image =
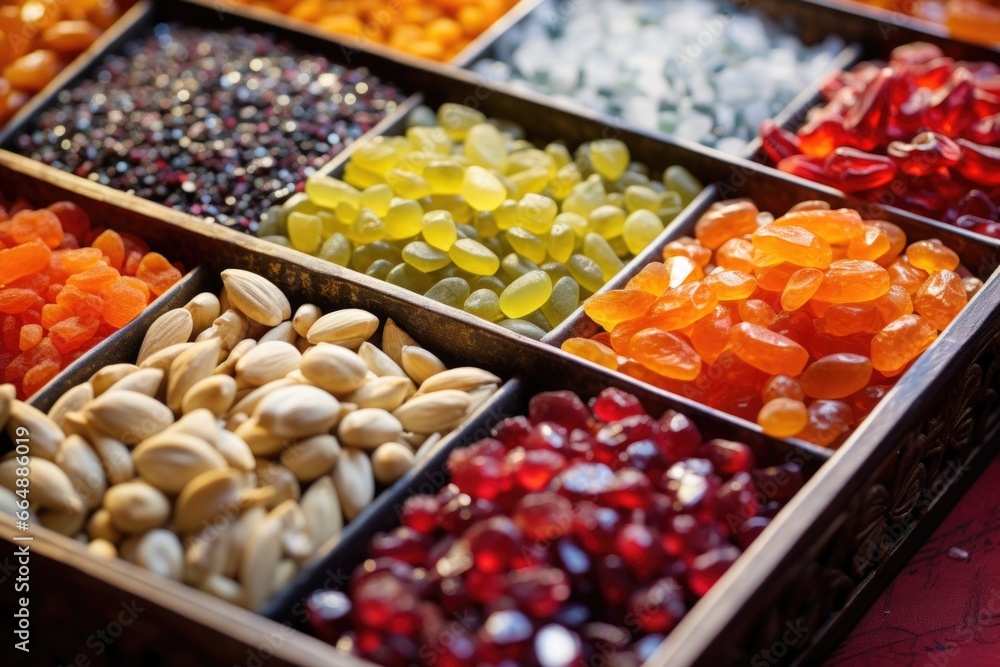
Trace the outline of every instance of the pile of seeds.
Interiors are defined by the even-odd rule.
[[[335,545],[343,526],[372,502],[378,489],[394,482],[411,468],[415,460],[463,421],[495,392],[501,379],[483,370],[469,367],[449,369],[389,319],[382,330],[382,349],[368,342],[380,326],[379,318],[363,310],[346,309],[324,314],[310,303],[293,310],[280,288],[253,273],[232,269],[223,272],[223,295],[202,292],[183,308],[169,311],[150,326],[135,363],[109,365],[59,399],[47,415],[15,399],[12,385],[0,385],[0,415],[12,437],[22,425],[31,433],[30,460],[6,459],[0,470],[0,511],[13,512],[18,466],[30,467],[31,508],[43,526],[86,542],[91,553],[125,559],[164,576],[184,582],[248,608],[257,608],[293,577],[304,560]]]
[[[107,56],[90,79],[60,94],[57,105],[39,116],[34,129],[16,139],[17,150],[32,158],[98,182],[213,221],[246,229],[268,208],[296,191],[310,174],[349,143],[361,136],[393,109],[401,93],[364,71],[333,64],[322,56],[308,55],[266,36],[234,30],[223,32],[161,24],[148,39],[128,44],[122,54]]]

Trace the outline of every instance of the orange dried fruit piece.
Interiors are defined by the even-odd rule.
[[[712,205],[708,211],[698,220],[695,226],[695,236],[705,247],[714,250],[730,239],[753,233],[758,227],[757,218],[759,211],[755,203],[747,199],[739,199],[720,202]]]
[[[738,308],[738,312],[741,320],[763,327],[769,327],[774,321],[777,315],[776,311],[767,302],[760,299],[748,299],[739,303]]]
[[[18,279],[45,269],[48,265],[52,252],[50,248],[38,239],[10,248],[0,250],[0,284],[8,284]]]
[[[104,307],[104,299],[100,296],[91,294],[72,286],[65,286],[59,293],[56,303],[67,308],[68,308],[78,315],[85,315],[93,317],[100,317]]]
[[[701,370],[702,362],[699,356],[683,337],[677,334],[653,328],[642,330],[632,337],[629,346],[630,357],[646,368],[666,378],[685,381],[695,380]]]
[[[745,273],[752,273],[755,267],[753,260],[754,254],[753,244],[749,240],[742,238],[733,238],[722,244],[715,253],[715,262],[718,266],[728,269],[741,271]]]
[[[80,347],[94,336],[100,326],[100,321],[97,317],[85,316],[74,316],[56,323],[48,332],[54,346],[61,354],[65,354]]]
[[[102,251],[98,249],[89,247],[72,250],[59,250],[52,253],[52,262],[53,267],[56,271],[71,274],[79,273],[95,267],[99,265],[104,255]]]
[[[794,272],[789,278],[783,289],[781,297],[781,307],[787,311],[796,311],[807,303],[814,295],[823,280],[824,273],[816,268],[803,268]]]
[[[39,239],[50,248],[56,248],[62,243],[64,234],[61,222],[56,214],[46,209],[38,210],[23,210],[14,215],[12,219],[11,234],[16,243],[20,244]]]
[[[800,345],[791,339],[760,326],[745,321],[734,326],[730,331],[730,339],[733,352],[742,360],[753,367],[772,375],[784,375],[797,376],[802,372],[809,360],[809,353]]]
[[[121,328],[130,322],[143,312],[147,305],[147,298],[142,292],[119,280],[104,292],[104,302],[103,315],[105,322],[116,328]]]
[[[0,291],[0,312],[8,314],[18,314],[22,313],[30,308],[40,300],[39,294],[29,289],[7,288]]]
[[[885,234],[890,246],[886,253],[874,260],[881,265],[887,266],[899,256],[905,248],[907,239],[904,231],[898,226],[890,222],[881,220],[870,220],[865,224],[879,228]]]
[[[700,268],[704,268],[712,259],[712,250],[694,239],[687,237],[682,238],[672,241],[665,245],[661,255],[665,261],[673,257],[685,257],[691,260]]]
[[[917,314],[910,314],[902,317],[886,326],[882,331],[875,335],[871,342],[871,359],[873,368],[883,373],[897,373],[929,347],[937,337],[937,329]]]
[[[666,290],[670,288],[670,274],[664,263],[654,261],[645,266],[626,284],[625,289],[630,290],[641,290],[658,297],[662,295]]]
[[[121,271],[125,257],[125,247],[121,236],[115,231],[110,229],[106,229],[97,236],[90,245],[94,248],[100,250],[107,259],[109,266],[119,271]]]
[[[57,303],[51,303],[43,306],[41,316],[41,325],[48,331],[59,322],[74,316],[75,312],[71,309]]]
[[[799,381],[787,375],[775,375],[767,380],[764,385],[762,391],[762,401],[766,403],[776,398],[788,398],[800,401],[804,401],[805,393]]]
[[[757,283],[762,289],[778,293],[782,292],[785,288],[792,275],[800,269],[799,265],[792,263],[784,261],[770,265],[755,267],[754,273]]]
[[[914,295],[924,283],[927,279],[929,275],[926,271],[910,264],[905,256],[897,258],[887,268],[890,278],[891,285],[898,285],[905,289],[908,294]]]
[[[805,428],[808,422],[807,407],[802,401],[784,397],[779,397],[771,400],[763,405],[757,417],[757,421],[766,435],[777,438],[787,438],[796,436]]]
[[[119,279],[121,283],[133,288],[143,293],[148,304],[151,300],[151,292],[149,286],[143,281],[131,276],[123,276]]]
[[[38,391],[59,374],[61,367],[61,363],[50,361],[41,361],[30,368],[25,374],[22,381],[22,391],[25,397],[29,397]]]
[[[830,244],[815,234],[802,227],[790,226],[764,225],[754,232],[751,239],[754,248],[761,251],[802,267],[810,267],[822,269],[828,268],[833,260]]]
[[[876,261],[889,253],[891,248],[890,240],[884,231],[875,225],[865,225],[863,234],[851,239],[847,249],[847,257],[851,259],[858,259]]]
[[[752,275],[736,270],[721,269],[715,271],[704,279],[703,283],[713,291],[720,301],[732,301],[749,298],[757,288],[757,281]]]
[[[891,286],[890,275],[884,268],[873,262],[864,260],[838,260],[832,263],[821,284],[814,295],[813,299],[830,303],[853,303],[873,300],[885,294]]]
[[[730,309],[724,305],[718,305],[713,312],[702,318],[694,325],[689,338],[695,350],[705,363],[712,364],[729,345],[729,331],[733,324],[733,318]]]
[[[656,300],[648,312],[648,316],[655,319],[657,327],[667,331],[684,329],[692,325],[707,314],[713,311],[718,304],[718,298],[712,290],[701,282],[683,285],[669,290]]]
[[[851,395],[865,387],[870,381],[872,374],[872,364],[869,358],[851,353],[837,353],[818,359],[808,366],[799,379],[802,389],[809,398],[828,399],[840,399]]]
[[[928,278],[913,297],[913,309],[929,323],[939,331],[943,331],[966,305],[968,301],[964,283],[958,275],[950,270],[944,269]]]
[[[155,252],[150,252],[141,261],[136,272],[136,277],[149,285],[151,293],[158,297],[181,279],[182,273],[163,256]]]
[[[72,286],[93,294],[100,294],[118,281],[121,276],[118,271],[113,268],[108,266],[98,265],[98,266],[76,274],[69,277],[65,284],[68,286]]]
[[[699,280],[705,277],[701,266],[689,257],[676,256],[665,259],[664,263],[664,268],[669,276],[668,281],[668,288],[672,288]]]
[[[864,224],[859,213],[852,209],[840,209],[836,210],[822,209],[810,209],[806,210],[791,211],[776,219],[770,226],[777,227],[797,227],[805,229],[831,245],[841,245],[849,243],[852,238],[862,235],[864,231]]]
[[[929,273],[945,270],[953,271],[958,267],[959,257],[954,251],[938,242],[924,240],[913,243],[906,249],[906,257],[910,264]]]
[[[43,336],[43,327],[39,324],[27,324],[21,327],[19,338],[19,349],[23,352],[34,347],[39,343]]]
[[[621,322],[638,318],[646,314],[657,297],[644,291],[638,290],[614,290],[606,292],[595,294],[584,301],[584,311],[592,320],[605,329],[612,329]]]
[[[614,350],[595,340],[580,337],[568,338],[560,347],[565,352],[613,370],[617,370],[619,366],[618,355]]]
[[[83,209],[73,202],[65,201],[59,201],[46,208],[59,218],[64,233],[72,234],[78,239],[84,239],[90,230],[91,224],[89,216]]]

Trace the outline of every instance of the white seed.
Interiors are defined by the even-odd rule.
[[[178,355],[169,368],[167,392],[167,405],[174,413],[180,413],[183,399],[189,389],[197,383],[213,374],[222,346],[221,340],[216,339],[210,339],[198,343]]]
[[[374,345],[366,341],[360,347],[357,354],[365,361],[369,369],[376,375],[382,377],[387,376],[408,377],[403,369],[384,352]]]
[[[301,505],[312,539],[312,551],[315,552],[324,546],[328,547],[327,542],[340,534],[343,528],[343,516],[337,492],[332,477],[326,475],[315,481],[302,496]]]
[[[291,307],[287,298],[281,290],[269,280],[252,272],[238,269],[226,269],[221,274],[226,292],[232,305],[251,319],[267,326],[276,326],[291,316]]]
[[[247,386],[258,387],[283,377],[298,368],[301,361],[302,355],[293,345],[279,340],[259,344],[243,356],[236,365],[236,380]]]
[[[401,353],[402,359],[402,367],[407,374],[418,386],[431,377],[448,369],[434,354],[421,347],[404,346]]]
[[[221,416],[227,413],[234,403],[237,391],[237,384],[234,378],[227,375],[212,375],[199,381],[190,387],[181,402],[181,411],[186,414],[199,409],[206,409],[216,416]]]
[[[156,574],[180,582],[184,567],[184,551],[179,539],[173,532],[163,529],[154,529],[139,537],[135,545],[129,550],[132,562]]]
[[[62,429],[44,413],[27,403],[14,400],[9,403],[8,417],[6,421],[6,430],[12,441],[17,443],[17,439],[30,438],[31,455],[53,461],[65,436]]]
[[[330,472],[336,463],[340,453],[340,446],[336,438],[328,434],[323,434],[300,440],[290,446],[281,453],[280,460],[281,464],[291,471],[301,483],[306,483],[312,481]]]
[[[312,304],[302,304],[296,311],[292,320],[292,324],[294,329],[299,336],[306,338],[311,327],[323,314],[319,307]]]
[[[193,321],[193,326],[192,335],[197,336],[210,327],[222,312],[219,299],[216,295],[208,292],[204,292],[195,296],[184,308],[191,313]]]
[[[354,519],[374,500],[375,486],[372,465],[367,453],[361,450],[348,448],[343,450],[332,475],[333,482],[336,488],[344,516],[349,521]]]
[[[345,447],[358,447],[366,449],[372,449],[386,442],[397,440],[402,435],[403,427],[398,419],[384,409],[366,408],[354,411],[344,417],[338,427],[338,438]]]
[[[374,477],[380,484],[388,486],[392,484],[409,471],[412,467],[415,459],[413,451],[398,442],[388,442],[376,448],[371,456],[371,461]]]
[[[49,418],[62,429],[66,430],[64,423],[65,416],[69,413],[78,411],[85,405],[94,398],[93,386],[88,382],[77,385],[66,392],[54,403],[48,414]],[[1,385],[0,394],[3,394],[3,388],[12,385]]]
[[[191,311],[185,308],[176,308],[165,313],[150,325],[144,338],[138,354],[136,363],[140,364],[153,354],[176,344],[188,342],[194,330],[194,321]]]
[[[131,391],[156,398],[159,393],[166,373],[161,369],[157,368],[143,368],[127,375],[107,389],[105,393],[117,391]]]
[[[93,387],[95,396],[99,396],[104,393],[107,389],[127,375],[139,369],[137,365],[129,363],[120,363],[106,366],[98,371],[90,378],[90,382]]]
[[[83,437],[77,435],[70,435],[61,444],[55,458],[55,462],[66,474],[85,507],[90,510],[100,506],[102,498],[107,488],[107,479],[99,457]]]
[[[143,442],[133,452],[133,460],[137,471],[142,479],[164,492],[171,494],[179,493],[189,482],[202,473],[210,470],[223,468],[228,465],[223,455],[206,442],[194,436],[176,433],[158,435]]]
[[[350,308],[337,311],[327,314],[317,320],[308,331],[307,337],[310,343],[328,342],[355,350],[365,341],[375,333],[379,325],[379,319],[369,312],[359,309]]]
[[[121,532],[132,534],[140,534],[164,525],[170,514],[170,502],[164,494],[149,484],[139,481],[131,481],[113,486],[108,490],[103,499],[103,506],[110,514],[112,525]]]
[[[236,366],[242,356],[257,346],[257,341],[251,338],[245,338],[234,346],[227,358],[216,367],[215,374],[230,375],[234,375]]]
[[[253,414],[260,424],[276,436],[291,438],[303,438],[328,432],[336,422],[340,411],[340,405],[336,398],[320,388],[307,385],[295,385],[275,390],[261,400]]]
[[[259,337],[258,343],[264,343],[272,341],[280,341],[295,345],[298,339],[298,335],[295,331],[291,322],[286,321],[272,328]]]
[[[320,343],[306,351],[302,356],[300,369],[305,377],[312,383],[336,396],[343,396],[355,390],[364,384],[368,368],[363,359],[350,350],[329,343]]]

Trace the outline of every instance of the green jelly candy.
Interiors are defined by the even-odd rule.
[[[596,263],[602,273],[603,281],[607,282],[625,266],[609,244],[600,234],[590,233],[584,239],[584,255]],[[581,286],[589,289],[581,280]]]
[[[399,264],[390,271],[386,278],[387,282],[421,294],[425,293],[434,284],[434,280],[428,275],[416,269],[412,266],[404,262]]]
[[[517,200],[509,199],[503,202],[497,209],[492,212],[499,230],[508,230],[519,225],[519,217],[520,215]]]
[[[490,170],[494,170],[502,173],[506,171],[508,163],[507,138],[494,126],[488,123],[481,123],[470,128],[463,144],[464,155],[469,158],[472,164]]]
[[[556,262],[549,262],[540,266],[539,268],[547,273],[554,283],[561,278],[569,276],[569,271],[564,263]]]
[[[447,253],[431,246],[425,242],[415,241],[406,245],[402,251],[402,260],[422,273],[429,273],[443,268],[451,263],[451,259]]]
[[[552,199],[543,195],[532,193],[524,195],[518,202],[519,225],[535,234],[544,234],[548,232],[559,212],[557,203]]]
[[[573,231],[577,238],[581,241],[590,230],[587,218],[577,213],[563,212],[558,215],[554,221],[554,225],[563,224],[569,226]]]
[[[553,198],[559,201],[564,201],[583,180],[583,177],[578,166],[574,163],[570,163],[561,167],[550,181],[548,185],[548,189]]]
[[[569,194],[563,199],[562,211],[579,214],[587,219],[593,210],[605,203],[606,193],[604,186],[599,177],[588,179],[574,186]]]
[[[384,177],[375,172],[369,171],[353,160],[351,160],[344,166],[343,175],[343,180],[349,185],[358,190],[362,190],[372,186],[384,183],[385,181]]]
[[[382,219],[371,210],[362,208],[360,210],[357,218],[351,227],[347,236],[356,243],[361,244],[365,244],[379,241],[385,238],[386,234],[386,226]]]
[[[346,202],[356,209],[361,208],[361,194],[358,189],[341,180],[328,176],[314,175],[306,180],[305,193],[317,206],[334,209],[342,202]]]
[[[522,227],[514,227],[506,232],[506,238],[515,252],[524,257],[537,264],[544,262],[546,255],[546,244],[544,239]]]
[[[578,254],[574,254],[566,264],[572,278],[576,280],[582,288],[590,292],[596,292],[605,284],[606,280],[604,279],[602,270],[595,261],[583,255]]]
[[[538,266],[529,260],[520,256],[515,253],[510,253],[501,260],[501,267],[506,275],[512,280],[516,279],[532,271],[538,270]]]
[[[664,224],[667,224],[677,217],[682,212],[683,208],[682,206],[675,206],[677,207],[662,208],[657,211],[658,216]]]
[[[389,212],[389,208],[393,197],[393,188],[385,184],[379,184],[366,189],[361,193],[360,206],[371,210],[381,217],[383,217]]]
[[[431,188],[427,181],[420,175],[405,171],[399,168],[393,168],[385,175],[387,186],[396,196],[412,199],[417,199],[431,195]]]
[[[547,168],[536,167],[512,174],[509,178],[514,185],[518,193],[522,195],[533,194],[539,194],[544,191],[552,177],[552,173]]]
[[[572,157],[567,147],[563,143],[554,142],[547,145],[543,151],[552,158],[553,162],[557,169],[561,168],[573,161]]]
[[[662,206],[663,197],[660,193],[645,185],[632,185],[627,187],[624,194],[626,209],[631,213],[640,210],[644,210],[655,212]]]
[[[463,305],[464,310],[483,319],[493,322],[503,319],[503,314],[500,308],[498,294],[490,289],[482,288],[472,292]]]
[[[454,243],[449,252],[450,257],[456,266],[463,270],[476,275],[486,276],[495,274],[499,270],[500,261],[496,254],[480,243],[472,239],[461,239]]]
[[[469,239],[478,240],[478,233],[475,227],[470,224],[456,224],[456,230],[459,239]]]
[[[522,318],[521,318],[537,326],[545,332],[547,333],[551,331],[553,327],[540,309]]]
[[[603,238],[608,239],[621,235],[623,230],[626,217],[625,212],[619,207],[608,204],[600,206],[593,210],[589,217],[589,224],[592,231],[600,234]]]
[[[590,143],[590,159],[594,170],[604,178],[613,182],[624,174],[631,160],[628,147],[621,140],[613,139],[596,140]]]
[[[458,238],[455,222],[451,213],[445,210],[432,210],[422,215],[421,228],[421,233],[424,240],[430,245],[444,251],[448,251]]]
[[[365,272],[368,275],[380,280],[386,280],[390,272],[394,267],[394,263],[385,259],[378,259],[369,266]]]
[[[462,184],[461,193],[468,205],[479,211],[492,211],[499,207],[507,197],[507,190],[497,177],[490,171],[483,167],[473,165],[466,169]]]
[[[461,192],[464,175],[464,171],[461,164],[453,160],[431,160],[425,168],[422,175],[434,195],[456,195]]]
[[[691,202],[703,189],[702,185],[688,170],[678,165],[674,165],[667,168],[663,176],[663,181],[667,188],[679,195],[685,205]]]
[[[500,306],[505,315],[510,318],[519,318],[529,314],[540,308],[549,299],[553,287],[551,279],[545,272],[536,269],[525,274],[511,282],[500,296]]]
[[[282,220],[282,216],[280,207],[272,207],[261,214],[256,233],[258,237],[277,235],[287,235],[287,226],[283,226]]]
[[[438,124],[454,141],[461,141],[465,139],[470,129],[476,125],[487,122],[486,116],[480,111],[464,105],[452,103],[445,103],[438,108],[437,115]]]
[[[269,236],[260,237],[266,241],[289,248],[291,247],[291,243],[287,237],[280,235],[269,235]]]
[[[521,319],[507,319],[499,322],[499,326],[521,335],[537,340],[541,340],[545,336],[546,331],[531,322]]]
[[[461,195],[433,195],[430,197],[420,201],[428,204],[422,208],[427,211],[436,210],[444,210],[450,213],[457,224],[463,224],[471,222],[474,212],[467,201]]]
[[[473,289],[477,291],[484,289],[494,292],[498,297],[507,286],[499,276],[482,276],[477,278],[476,278],[472,284]]]
[[[470,287],[467,281],[461,278],[454,277],[444,279],[439,281],[426,291],[424,295],[431,299],[450,306],[458,308],[462,308],[465,302],[470,297]]]
[[[357,145],[351,157],[352,163],[366,170],[383,176],[399,162],[399,156],[396,150],[386,141],[376,140],[372,142]]]
[[[378,260],[388,260],[394,266],[401,261],[401,250],[388,242],[380,241],[376,242],[357,246],[353,252],[351,260],[351,267],[356,270],[362,272],[366,272],[371,264]]]
[[[421,152],[442,155],[450,155],[452,151],[453,141],[441,127],[434,127],[412,127],[407,130],[405,135],[416,148],[416,150]]]
[[[556,222],[552,227],[545,242],[546,249],[549,255],[557,262],[566,262],[572,254],[576,243],[576,233],[570,225],[564,222]]]
[[[484,239],[482,242],[484,246],[491,250],[495,254],[499,257],[499,256],[508,254],[511,250],[510,248],[505,249],[503,243],[499,237],[494,236],[494,237]]]
[[[647,247],[664,229],[664,223],[657,214],[650,210],[644,209],[638,209],[629,215],[625,222],[623,233],[624,241],[630,253],[637,254]]]
[[[540,309],[552,327],[558,326],[562,322],[579,307],[580,299],[580,288],[577,282],[570,276],[559,278],[555,284],[549,299]]]
[[[438,123],[436,114],[431,108],[425,105],[417,105],[407,116],[405,122],[407,128],[422,127],[428,127],[432,126],[436,129],[441,129],[436,127]]]
[[[352,246],[350,241],[341,233],[335,233],[323,242],[317,254],[318,257],[332,263],[346,267],[352,261]]]
[[[294,211],[288,217],[288,223],[289,239],[293,248],[300,251],[311,254],[315,253],[322,241],[322,233],[323,229],[322,220],[317,216]]]
[[[497,235],[500,231],[493,212],[487,212],[478,212],[475,216],[473,222],[474,227],[480,239],[484,240],[489,239]]]
[[[424,214],[423,210],[418,202],[397,197],[392,199],[384,221],[386,232],[386,237],[390,240],[399,240],[411,238],[417,236],[421,230],[421,221]]]

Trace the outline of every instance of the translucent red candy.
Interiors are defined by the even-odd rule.
[[[708,252],[700,277],[693,276],[672,287],[665,263],[650,263],[624,288],[589,297],[583,308],[595,323],[608,329],[596,336],[610,345],[582,338],[567,339],[563,349],[670,392],[677,393],[757,423],[773,437],[795,437],[826,446],[837,446],[885,392],[871,387],[889,386],[958,315],[981,284],[974,278],[967,285],[958,254],[938,241],[924,239],[908,245],[905,233],[897,225],[881,220],[866,221],[852,209],[831,210],[824,202],[802,202],[778,218],[760,212],[751,200],[716,203],[695,225],[695,233],[717,247],[714,252],[697,239],[682,238],[668,244],[672,252],[698,257]],[[976,196],[966,204],[978,210],[986,204]],[[737,236],[719,220],[736,221]],[[650,459],[637,448],[636,460]],[[666,262],[682,257],[671,253]]]
[[[159,254],[151,253],[142,239],[110,230],[92,231],[89,215],[72,202],[57,202],[45,209],[32,210],[21,204],[9,207],[14,213],[10,218],[0,200],[0,299],[0,315],[3,319],[3,347],[0,351],[0,370],[2,381],[13,383],[21,400],[29,397],[53,378],[64,367],[113,331],[126,325],[142,312],[150,302],[180,278],[180,271]],[[80,248],[79,243],[90,238],[95,246]],[[142,277],[133,277],[141,269]]]
[[[523,459],[524,452],[556,452],[539,448],[539,431],[551,433],[567,458],[567,469],[542,488],[522,486],[517,474],[508,470],[495,482],[510,491],[495,499],[492,485],[449,485],[435,496],[412,496],[402,505],[402,526],[373,538],[366,561],[356,568],[344,591],[318,590],[307,599],[307,617],[317,636],[333,644],[350,643],[357,655],[387,667],[490,665],[583,665],[587,656],[605,656],[612,665],[639,665],[686,614],[692,604],[706,594],[803,483],[803,473],[794,463],[757,468],[753,451],[743,443],[717,439],[702,443],[698,429],[684,415],[671,411],[654,420],[633,395],[610,387],[589,402],[593,412],[574,394],[564,391],[542,393],[531,399],[532,418],[516,417],[499,423],[490,438],[452,452],[447,467],[468,477],[493,478],[493,462]],[[461,626],[446,620],[461,612]],[[570,426],[575,447],[566,446]],[[594,462],[597,456],[610,460],[610,464]]]
[[[760,128],[763,153],[782,171],[828,185],[882,204],[898,206],[932,218],[952,223],[982,234],[1000,238],[1000,218],[997,213],[1000,196],[1000,99],[996,68],[993,64],[953,60],[933,44],[917,43],[896,47],[888,64],[866,62],[834,75],[823,88],[826,103],[811,110],[806,123],[795,134],[768,120]],[[962,203],[973,190],[990,206],[967,211]]]

